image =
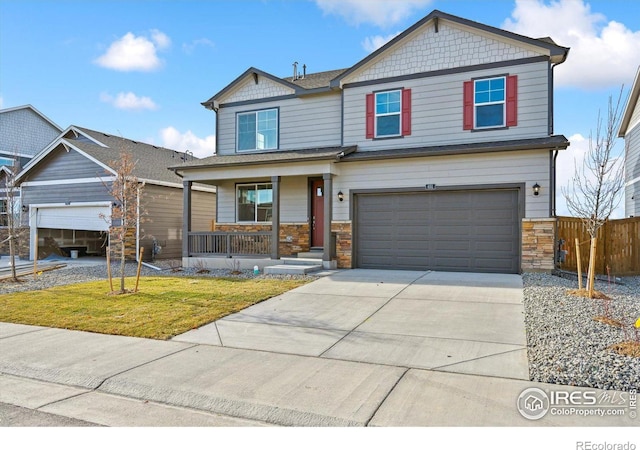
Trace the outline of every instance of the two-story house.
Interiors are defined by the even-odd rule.
[[[640,216],[640,67],[639,67],[624,110],[618,134],[618,137],[624,138],[625,142],[625,187],[624,200],[625,216],[630,217],[636,217]]]
[[[275,265],[281,257],[319,250],[325,267],[505,272],[554,268],[555,160],[558,151],[570,145],[566,138],[553,132],[553,68],[565,61],[569,49],[556,44],[549,38],[533,39],[434,10],[426,17],[350,68],[319,73],[295,72],[293,77],[281,78],[251,67],[202,105],[216,113],[217,155],[173,168],[183,178],[185,198],[183,256],[185,266],[205,257],[210,265],[225,264],[216,256],[263,255],[264,259],[249,260],[247,264]],[[191,227],[190,188],[194,182],[217,186],[216,233],[193,233]]]
[[[59,126],[30,104],[22,106],[0,109],[0,254],[9,252],[7,238],[8,234],[9,215],[13,215],[19,222],[21,212],[20,189],[9,187],[17,171],[24,166],[38,153],[57,137],[62,130]]]

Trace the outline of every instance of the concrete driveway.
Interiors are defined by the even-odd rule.
[[[523,307],[522,281],[520,275],[406,271],[362,270],[356,269],[333,274],[200,328],[175,337],[175,341],[378,364],[401,367],[529,380]]]

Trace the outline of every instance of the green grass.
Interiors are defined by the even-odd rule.
[[[7,322],[157,339],[167,339],[225,316],[304,284],[305,280],[253,279],[170,277],[143,277],[140,282],[139,292],[119,295],[110,295],[107,281],[98,281],[58,287],[43,290],[0,295],[0,322]],[[134,285],[135,280],[127,279],[127,287]]]

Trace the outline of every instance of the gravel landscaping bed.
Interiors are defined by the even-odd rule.
[[[21,283],[5,282],[0,282],[0,293],[24,292],[45,289],[56,286],[101,280],[107,280],[107,271],[106,262],[94,265],[79,265],[72,262],[65,267],[58,269],[41,273],[35,280],[32,275],[21,277]],[[231,269],[210,269],[209,273],[198,273],[196,268],[180,268],[179,262],[169,260],[155,261],[153,265],[162,269],[158,270],[143,266],[141,270],[141,276],[193,276],[206,277],[257,278],[296,279],[301,278],[316,279],[311,275],[300,276],[296,275],[254,275],[252,270],[243,270],[238,274],[231,273]],[[126,276],[136,276],[137,264],[134,262],[126,262]],[[121,264],[115,262],[112,265],[112,276],[116,286]],[[65,260],[59,262],[65,265]]]
[[[640,387],[640,358],[623,356],[607,348],[611,345],[635,339],[633,323],[640,317],[640,277],[627,277],[620,279],[621,284],[598,281],[595,288],[612,299],[608,302],[602,300],[583,298],[568,294],[568,290],[577,289],[577,279],[567,279],[549,274],[523,274],[525,319],[528,343],[528,352],[531,380],[548,383],[628,391]],[[594,320],[594,317],[605,315],[626,325],[626,330]]]

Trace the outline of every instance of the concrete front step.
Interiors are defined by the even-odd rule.
[[[322,270],[322,265],[302,265],[284,264],[279,265],[269,266],[264,268],[264,274],[290,275],[304,275],[313,272]]]
[[[305,258],[290,258],[284,257],[280,259],[284,265],[294,265],[301,266],[306,265],[310,266],[321,265],[322,267],[322,257],[317,259]]]
[[[313,251],[309,252],[301,252],[297,253],[297,257],[299,258],[306,259],[322,259],[323,257],[323,252],[321,251]]]

